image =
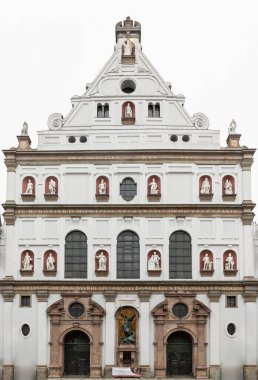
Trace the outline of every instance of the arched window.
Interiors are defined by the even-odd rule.
[[[192,278],[192,257],[191,238],[189,234],[184,231],[180,230],[171,234],[169,241],[169,279],[183,279]]]
[[[161,104],[157,103],[155,105],[155,117],[158,118],[160,117],[160,105]]]
[[[135,232],[128,230],[122,232],[118,235],[117,242],[117,279],[136,279],[140,278],[140,252],[139,237]]]
[[[148,117],[153,117],[153,105],[154,104],[150,103],[148,105]]]
[[[149,103],[148,106],[148,117],[150,117],[159,118],[160,116],[160,104],[158,103],[152,104],[154,103]]]
[[[75,230],[71,232],[66,236],[65,247],[65,278],[87,278],[87,236],[83,232]]]
[[[104,106],[104,118],[108,118],[109,116],[109,106],[110,105],[106,104]]]
[[[100,103],[98,103],[97,108],[97,118],[109,118],[109,105],[110,104],[106,103],[104,105]]]
[[[97,118],[102,118],[103,117],[102,104],[98,104],[97,107]]]

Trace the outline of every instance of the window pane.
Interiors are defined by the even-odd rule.
[[[169,253],[169,278],[171,279],[180,278],[184,279],[192,277],[192,260],[191,239],[188,233],[181,231],[176,231],[170,236]]]
[[[117,241],[117,278],[126,278],[130,279],[135,278],[140,278],[140,252],[139,239],[137,234],[131,231],[124,231],[118,236]]]
[[[87,237],[83,232],[79,231],[73,231],[66,236],[65,254],[65,278],[87,278]]]
[[[137,193],[137,184],[130,178],[125,178],[120,185],[120,194],[124,200],[129,201],[133,199]]]

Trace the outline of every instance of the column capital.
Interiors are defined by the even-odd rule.
[[[256,302],[256,300],[258,296],[258,292],[254,290],[252,291],[250,291],[244,292],[243,297],[245,302]]]
[[[139,291],[138,296],[141,302],[148,302],[151,295],[151,293],[146,291],[147,292],[143,291],[141,292],[140,293]]]
[[[6,302],[12,302],[15,295],[14,291],[13,286],[7,286],[2,288],[2,295],[5,303]]]
[[[210,300],[210,302],[219,302],[221,294],[221,292],[215,291],[209,291],[208,296]]]
[[[47,291],[43,290],[37,290],[36,293],[37,298],[38,302],[47,302],[49,294]]]
[[[116,292],[110,291],[106,291],[105,290],[104,295],[106,302],[114,302],[116,298],[117,294]]]

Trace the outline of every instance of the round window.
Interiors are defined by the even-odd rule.
[[[81,136],[80,139],[81,144],[82,143],[86,143],[87,141],[87,137],[85,136]]]
[[[184,304],[182,303],[178,303],[173,306],[172,312],[177,318],[181,318],[185,317],[188,313],[188,307]]]
[[[127,79],[129,80],[124,80],[121,84],[121,89],[124,93],[129,94],[135,91],[136,87],[136,85],[134,81]]]
[[[188,135],[184,135],[183,134],[182,139],[184,142],[189,142],[190,138]]]
[[[74,143],[76,140],[74,136],[70,136],[68,139],[69,144],[70,143]]]
[[[175,135],[171,135],[170,139],[172,142],[176,142],[178,139],[179,138]]]
[[[29,335],[30,331],[30,328],[28,324],[23,324],[21,328],[21,330],[24,337],[25,335],[25,337]]]
[[[69,312],[72,317],[77,318],[81,317],[84,313],[84,307],[81,303],[77,302],[73,303],[69,306]]]
[[[124,200],[129,201],[130,201],[136,196],[137,192],[137,185],[132,178],[125,178],[120,185],[120,194]]]
[[[229,335],[233,336],[234,335],[236,331],[236,327],[233,323],[229,323],[227,327],[227,331]]]

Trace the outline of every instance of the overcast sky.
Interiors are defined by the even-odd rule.
[[[129,16],[142,24],[142,43],[144,52],[165,80],[172,82],[172,89],[175,94],[183,93],[186,97],[185,107],[190,115],[199,112],[205,113],[210,121],[210,128],[221,130],[221,145],[226,146],[227,129],[233,117],[237,123],[237,132],[242,134],[240,143],[254,149],[258,144],[257,102],[258,74],[258,0],[132,0],[128,1],[114,0],[100,0],[96,1],[84,0],[0,0],[0,39],[1,55],[0,64],[1,150],[17,145],[16,135],[19,134],[24,120],[28,122],[33,147],[37,147],[37,130],[47,129],[47,117],[54,112],[60,112],[65,116],[71,108],[70,98],[74,95],[80,95],[84,92],[86,83],[92,81],[112,54],[115,43],[115,24]],[[1,153],[0,162],[0,203],[5,202],[5,183],[6,171]],[[253,201],[258,203],[258,154],[255,155],[256,163],[252,166],[253,178]]]

